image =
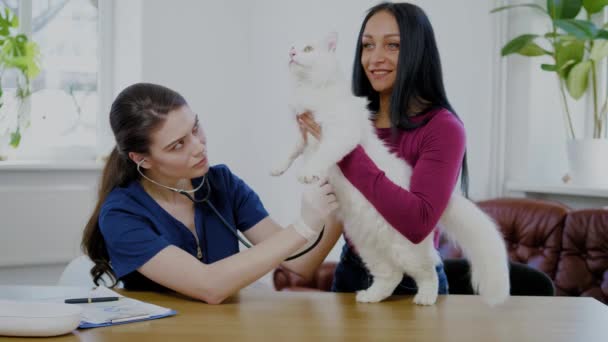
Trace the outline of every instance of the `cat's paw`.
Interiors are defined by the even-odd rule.
[[[327,174],[327,171],[321,171],[325,169],[314,166],[317,163],[310,163],[304,166],[297,177],[298,181],[304,184],[309,184],[318,182],[321,179],[325,178]]]
[[[297,178],[300,183],[306,184],[310,184],[318,182],[321,178],[319,175],[311,174],[313,175],[301,174],[297,177]]]
[[[435,304],[437,297],[437,291],[429,291],[419,290],[415,297],[414,298],[414,303],[418,305],[431,305]]]
[[[277,177],[282,175],[285,171],[283,170],[278,169],[274,169],[270,171],[270,175],[274,177]]]
[[[285,161],[275,163],[274,166],[270,172],[271,177],[272,176],[280,176],[284,174],[291,166],[293,161],[294,160],[290,159]]]
[[[381,301],[387,297],[381,293],[378,293],[380,292],[368,289],[366,290],[361,290],[357,292],[356,296],[356,300],[357,302],[366,303],[376,303]]]
[[[270,175],[276,177],[283,175],[287,170],[287,168],[283,167],[276,167],[270,171]]]

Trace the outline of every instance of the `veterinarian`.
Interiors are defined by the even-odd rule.
[[[114,285],[120,280],[126,289],[147,290],[171,290],[211,304],[217,304],[281,265],[306,278],[310,277],[329,252],[341,234],[341,225],[331,220],[331,213],[339,206],[330,185],[322,182],[308,187],[302,195],[300,215],[293,224],[283,228],[270,217],[257,194],[225,165],[210,166],[205,134],[197,116],[190,108],[183,97],[174,91],[159,85],[140,83],[125,88],[115,99],[110,109],[110,122],[116,142],[103,171],[97,204],[86,226],[82,241],[83,250],[95,264],[90,273],[97,284],[105,274]],[[238,229],[254,246],[239,253]],[[302,255],[292,261],[283,261],[294,255]]]

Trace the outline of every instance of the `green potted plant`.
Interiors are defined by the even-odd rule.
[[[529,57],[548,56],[553,62],[539,65],[545,71],[555,73],[560,92],[560,99],[566,116],[568,141],[567,148],[570,165],[570,173],[573,183],[584,185],[608,185],[608,130],[607,126],[608,94],[601,94],[599,84],[602,78],[597,72],[608,56],[608,23],[602,21],[600,15],[608,4],[608,0],[547,0],[545,7],[535,3],[521,3],[508,5],[494,9],[492,13],[508,10],[523,9],[535,11],[547,19],[549,28],[546,32],[523,34],[512,39],[502,48],[501,55],[506,56],[517,54]],[[568,104],[567,95],[574,99],[589,98],[592,105],[593,131],[587,134],[591,138],[585,138],[581,132],[576,132],[572,123],[572,114]]]
[[[27,127],[29,119],[25,117],[25,101],[31,94],[30,83],[39,74],[40,70],[39,62],[40,54],[38,45],[34,42],[28,39],[26,35],[18,33],[17,30],[19,24],[17,16],[14,15],[9,8],[5,8],[3,13],[0,10],[0,137],[5,138],[10,135],[9,145],[15,148],[19,145],[21,138],[21,133],[23,128]],[[7,112],[3,105],[4,93],[2,89],[2,78],[8,70],[16,70],[18,75],[16,96],[18,105],[15,112]],[[8,141],[0,141],[3,148]]]

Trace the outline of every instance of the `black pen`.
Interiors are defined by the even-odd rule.
[[[69,304],[88,303],[104,302],[115,301],[119,300],[120,297],[90,297],[88,298],[77,298],[67,299],[66,298],[65,303]]]

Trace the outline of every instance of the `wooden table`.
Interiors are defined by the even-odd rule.
[[[316,292],[275,292],[268,290],[242,290],[239,295],[220,305],[209,305],[168,294],[121,291],[126,296],[178,310],[177,316],[160,319],[101,328],[78,330],[63,337],[44,339],[44,341],[203,341],[218,340],[236,341],[249,340],[263,341],[324,340],[374,341],[381,340],[422,341],[569,341],[608,341],[608,307],[593,298],[563,297],[512,297],[504,305],[490,309],[476,296],[440,296],[436,305],[428,307],[414,305],[411,297],[395,297],[378,304],[356,304],[353,294],[340,294]],[[5,338],[9,341],[30,340],[19,338]]]

